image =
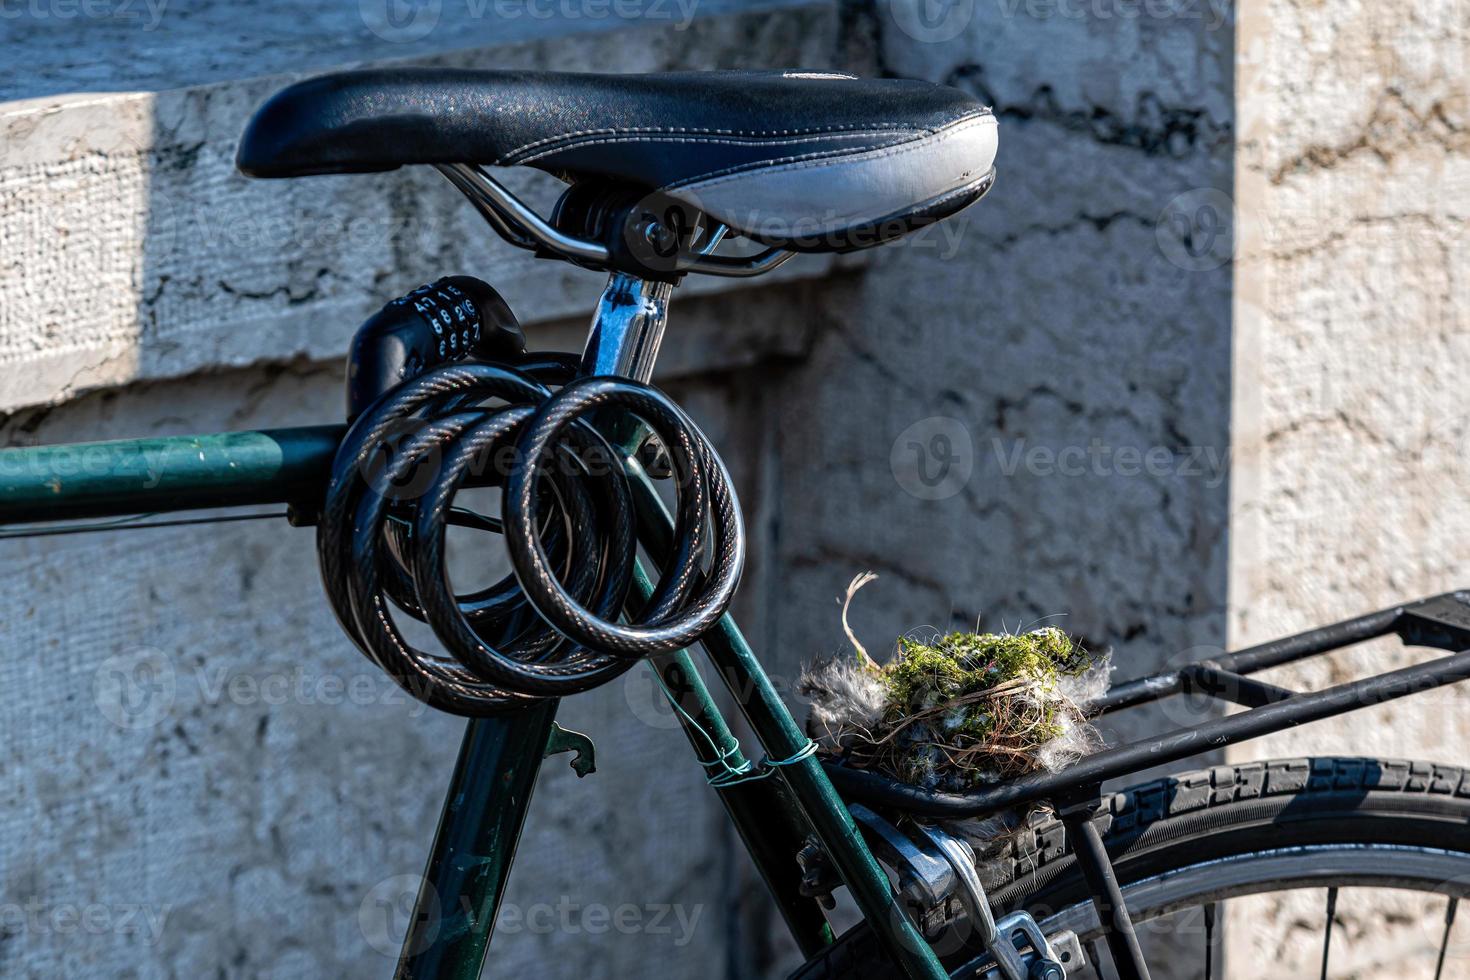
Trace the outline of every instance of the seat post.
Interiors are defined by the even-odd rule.
[[[585,375],[618,376],[644,382],[650,382],[668,318],[668,309],[673,287],[672,283],[643,279],[614,270],[610,275],[594,315],[581,362],[581,373]]]

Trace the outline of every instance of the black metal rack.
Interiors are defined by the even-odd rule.
[[[1115,684],[1094,709],[1099,716],[1180,694],[1192,694],[1249,709],[1101,751],[1060,772],[1040,772],[961,794],[928,790],[835,762],[826,762],[828,774],[847,800],[923,817],[952,819],[983,816],[1005,809],[1039,803],[1054,805],[1074,839],[1073,851],[1090,886],[1114,963],[1124,978],[1149,976],[1110,861],[1092,818],[1104,782],[1297,726],[1470,679],[1470,590],[1459,590],[1419,600],[1164,672]],[[1292,691],[1257,679],[1252,674],[1388,635],[1397,635],[1404,645],[1452,651],[1447,656],[1313,692]]]

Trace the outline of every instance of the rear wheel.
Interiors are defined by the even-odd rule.
[[[1335,904],[1338,887],[1402,889],[1433,894],[1451,918],[1459,898],[1470,894],[1470,772],[1457,767],[1365,758],[1314,758],[1252,763],[1196,771],[1137,786],[1108,798],[1099,825],[1134,921],[1140,925],[1168,917],[1190,917],[1197,931],[1199,974],[1219,976],[1219,904],[1242,896],[1315,889]],[[1048,934],[1067,928],[1086,943],[1102,940],[1098,922],[1061,821],[1047,816],[981,856],[981,875],[997,914],[1026,907]],[[882,953],[871,930],[861,923],[792,975],[794,980],[887,980],[901,975]],[[957,978],[975,974],[967,965],[977,954],[956,901],[928,914],[923,928]],[[1470,964],[1451,960],[1442,976],[1460,975]],[[1436,938],[1442,962],[1450,939],[1449,928]],[[1270,976],[1253,964],[1252,976]]]

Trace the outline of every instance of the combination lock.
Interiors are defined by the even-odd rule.
[[[525,337],[516,319],[502,298],[489,284],[470,276],[452,276],[424,286],[390,302],[358,329],[351,343],[348,374],[348,417],[353,419],[382,394],[402,382],[438,365],[461,360],[512,361],[525,351]]]

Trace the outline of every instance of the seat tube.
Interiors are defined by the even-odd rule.
[[[518,714],[469,722],[397,973],[399,980],[437,978],[465,980],[479,976],[557,704],[549,700]],[[947,975],[894,898],[885,877],[815,757],[783,768],[784,781],[864,913],[908,977],[941,980]],[[582,374],[650,380],[667,321],[672,286],[613,271],[604,290],[580,361]],[[768,751],[791,757],[806,740],[728,614],[702,642]],[[633,453],[643,435],[641,425],[621,426],[607,434],[623,451]],[[713,701],[696,672],[685,675],[699,701],[713,711]],[[810,939],[810,923],[795,930],[800,938]]]
[[[936,980],[947,977],[939,961],[897,902],[886,876],[867,847],[850,814],[815,757],[784,767],[781,773],[797,804],[872,927],[909,977]],[[671,286],[615,272],[610,277],[584,353],[583,370],[588,373],[620,374],[648,382],[666,324]],[[808,740],[786,708],[729,614],[700,642],[727,683],[767,751],[785,758],[797,754]],[[695,672],[689,679],[698,702],[713,711],[713,699]],[[613,434],[626,452],[633,452],[640,436],[639,427]],[[743,833],[751,829],[764,845],[773,835],[744,826],[740,812],[731,810],[731,816]],[[655,524],[668,521],[667,513],[651,503],[642,514]],[[782,877],[777,869],[762,867],[767,882],[778,888]],[[787,918],[800,942],[808,936],[800,918]],[[644,495],[649,489],[644,481],[635,497]]]
[[[469,980],[480,976],[531,797],[559,702],[549,699],[518,713],[468,721],[422,882],[409,922],[395,976],[400,980]],[[582,375],[614,375],[649,381],[666,325],[672,286],[615,272],[611,274],[594,316],[583,354]]]

